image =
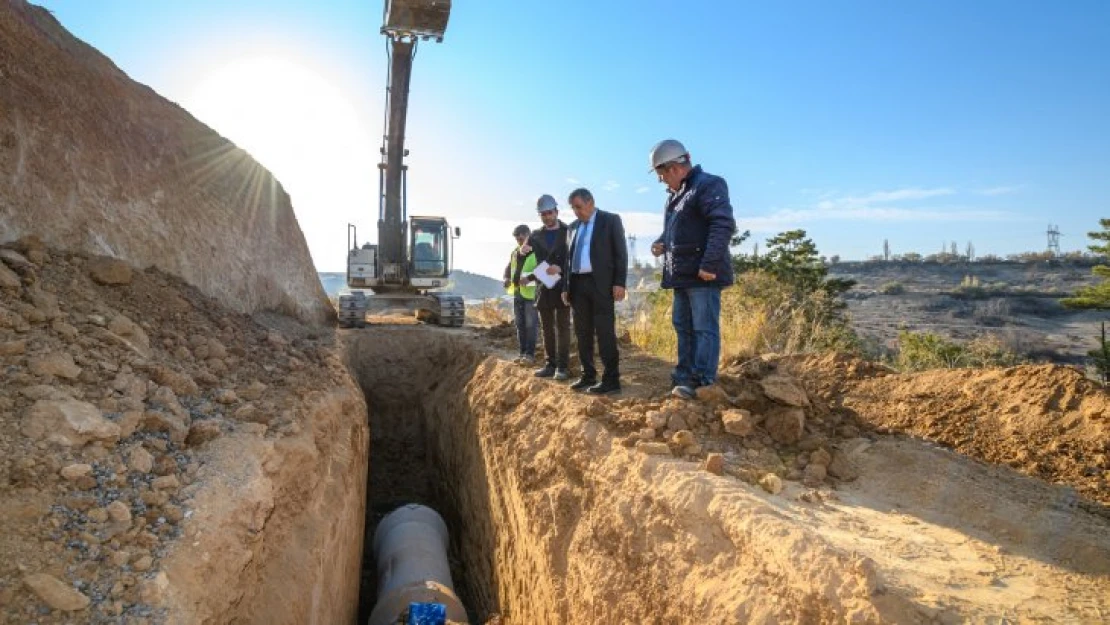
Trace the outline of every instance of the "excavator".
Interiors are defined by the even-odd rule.
[[[461,233],[440,216],[409,216],[407,206],[407,166],[404,161],[409,152],[404,148],[410,81],[414,57],[420,41],[442,42],[451,9],[451,0],[386,0],[381,31],[387,38],[390,59],[385,116],[385,130],[379,166],[379,211],[377,244],[359,244],[356,226],[348,224],[347,291],[339,296],[339,321],[343,327],[364,327],[368,312],[407,311],[423,321],[444,326],[461,326],[465,318],[465,303],[461,296],[438,290],[448,287],[452,263],[452,245]]]

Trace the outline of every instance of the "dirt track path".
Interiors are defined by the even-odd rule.
[[[834,500],[806,507],[784,500],[779,508],[833,544],[873,558],[888,585],[917,598],[921,604],[938,606],[937,617],[986,622],[1019,618],[1066,622],[1103,622],[1110,617],[1110,533],[1105,520],[1077,508],[1074,490],[1030,479],[1006,468],[986,465],[924,442],[886,436],[857,455],[863,470],[858,481],[838,487]]]

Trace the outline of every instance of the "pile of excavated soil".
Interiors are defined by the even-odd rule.
[[[313,499],[302,491],[327,485],[313,465],[312,455],[343,451],[332,443],[348,434],[317,431],[338,423],[320,418],[323,391],[352,389],[345,370],[333,353],[330,332],[310,332],[291,320],[273,317],[269,328],[246,315],[230,312],[196,289],[154,268],[139,272],[123,262],[48,249],[32,237],[0,249],[0,500],[0,602],[5,623],[227,622],[251,613],[258,590],[231,596],[221,582],[257,580],[277,547],[260,539],[287,531]],[[345,405],[362,441],[351,488],[357,503],[365,462],[365,413],[356,390]],[[312,549],[311,531],[303,536],[306,552]],[[327,459],[338,472],[341,460]],[[308,575],[298,583],[314,584]],[[351,515],[360,522],[361,508]]]
[[[870,428],[908,433],[938,442],[969,456],[1014,469],[1047,482],[1072,486],[1087,500],[1110,506],[1110,393],[1073,368],[1049,365],[1033,365],[991,370],[943,370],[901,375],[841,354],[788,359],[788,369],[799,374],[834,412],[851,416]]]

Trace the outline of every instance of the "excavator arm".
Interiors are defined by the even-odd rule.
[[[412,67],[418,41],[432,39],[442,41],[450,11],[450,0],[386,0],[381,32],[389,38],[390,54],[390,75],[387,93],[386,128],[380,165],[381,191],[378,227],[379,233],[379,257],[384,278],[405,282],[407,277],[407,245],[405,230],[407,218],[406,196],[405,134]]]

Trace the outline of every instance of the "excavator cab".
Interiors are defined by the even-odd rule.
[[[450,230],[445,219],[441,217],[411,217],[411,224],[411,282],[415,286],[444,287],[450,271]],[[424,280],[437,278],[441,280],[430,280],[425,285]]]
[[[391,37],[409,37],[429,39],[433,38],[441,43],[447,26],[451,5],[450,0],[386,0],[384,17],[381,32]]]

